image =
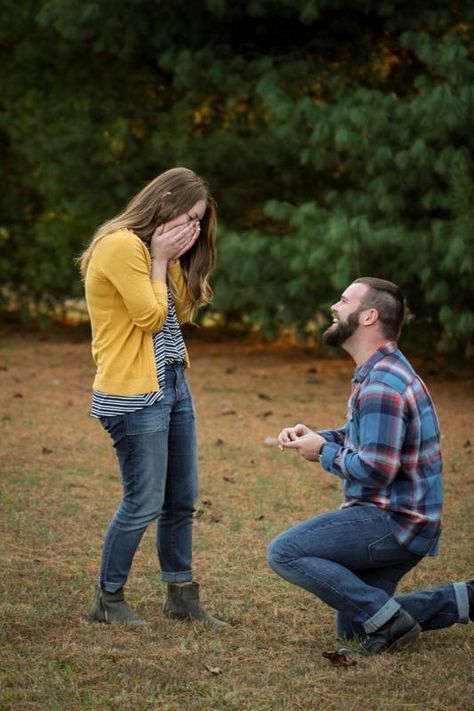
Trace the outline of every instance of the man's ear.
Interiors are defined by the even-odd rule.
[[[373,308],[370,308],[363,311],[361,315],[361,319],[360,322],[365,326],[370,326],[376,323],[379,319],[379,315],[377,309]]]

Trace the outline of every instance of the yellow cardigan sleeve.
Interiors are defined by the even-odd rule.
[[[166,319],[168,311],[167,298],[167,285],[160,281],[152,281],[150,276],[151,266],[151,259],[145,246],[135,234],[128,230],[121,230],[105,237],[96,247],[96,266],[97,272],[110,281],[122,298],[131,319],[137,327],[148,333],[154,333],[161,330]]]
[[[192,316],[192,312],[190,308],[190,300],[186,282],[179,260],[177,260],[173,263],[168,265],[168,271],[174,285],[176,311],[179,323],[182,324],[190,321]]]

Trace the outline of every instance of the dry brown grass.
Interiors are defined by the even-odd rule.
[[[266,567],[265,546],[276,533],[297,521],[337,506],[340,497],[337,480],[290,454],[262,444],[266,436],[273,436],[286,424],[302,421],[321,428],[342,422],[352,369],[351,362],[319,360],[308,350],[293,348],[266,348],[236,341],[219,343],[190,340],[192,367],[189,372],[199,416],[201,491],[195,528],[195,569],[208,607],[233,622],[232,631],[219,633],[164,619],[160,611],[163,592],[156,570],[152,531],[147,532],[134,565],[127,592],[134,607],[157,626],[155,632],[147,633],[90,625],[85,616],[93,590],[104,529],[118,502],[120,490],[114,457],[106,435],[88,415],[93,370],[87,341],[61,334],[3,334],[0,353],[1,441],[1,664],[0,708],[7,710],[132,710],[337,711],[473,710],[474,625],[456,627],[422,636],[410,650],[365,661],[350,669],[333,668],[320,652],[336,647],[332,611],[303,591],[283,583]],[[441,414],[446,470],[445,528],[441,557],[423,562],[404,582],[403,589],[428,586],[473,575],[472,554],[473,469],[472,378],[439,374],[426,377]]]

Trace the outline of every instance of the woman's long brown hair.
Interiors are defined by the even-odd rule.
[[[201,229],[199,237],[191,249],[179,259],[186,279],[190,300],[190,317],[192,318],[199,307],[210,302],[213,293],[208,280],[214,266],[216,257],[215,238],[217,218],[215,202],[204,180],[189,169],[178,167],[164,172],[149,183],[131,200],[123,211],[115,217],[101,225],[94,234],[90,244],[78,259],[81,275],[85,277],[95,248],[100,241],[115,231],[126,228],[132,231],[145,242],[149,244],[156,228],[189,211],[199,200],[207,201],[207,207],[201,222]]]

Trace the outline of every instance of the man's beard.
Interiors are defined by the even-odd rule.
[[[345,323],[339,322],[329,327],[322,335],[322,341],[325,345],[332,346],[342,346],[356,331],[359,325],[359,316],[362,309],[358,309],[358,310],[349,315]]]

